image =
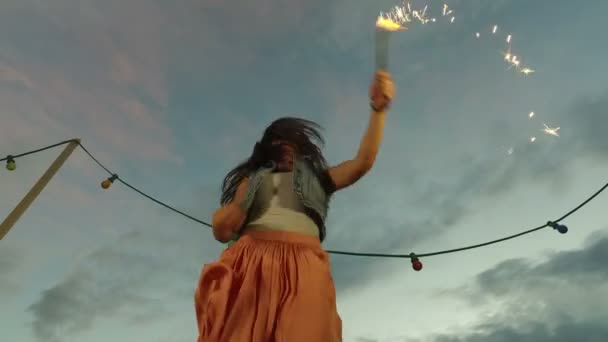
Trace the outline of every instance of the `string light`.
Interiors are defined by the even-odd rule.
[[[568,227],[565,225],[564,225],[549,221],[547,224],[547,226],[551,227],[556,230],[560,233],[562,234],[566,234],[568,231]]]
[[[112,176],[106,179],[101,182],[101,186],[103,189],[107,189],[111,187],[111,186],[117,178],[118,180],[118,175],[114,174]]]
[[[415,271],[419,271],[422,270],[423,266],[422,262],[419,259],[416,255],[415,253],[411,253],[409,257],[410,257],[411,261],[412,267]]]
[[[366,257],[399,258],[410,258],[412,267],[416,272],[422,270],[423,265],[419,258],[459,252],[470,250],[502,242],[519,237],[550,227],[562,234],[566,234],[568,230],[567,226],[560,223],[594,199],[608,187],[608,182],[599,189],[584,201],[570,211],[554,221],[549,221],[544,225],[534,228],[512,235],[486,242],[448,250],[419,254],[412,253],[408,254],[365,253],[333,250],[325,250],[330,254]],[[150,200],[187,218],[206,226],[211,227],[211,224],[193,217],[147,194],[126,182],[106,167],[90,152],[79,142],[80,148],[95,162],[103,169],[111,175],[108,179],[104,180],[103,184],[106,180],[111,185],[114,181],[118,181],[124,185]],[[75,141],[72,139],[42,148],[17,155],[0,159],[0,162],[5,161],[13,160],[19,157],[39,152]]]
[[[10,171],[14,171],[16,168],[16,163],[14,159],[14,157],[9,155],[6,159],[6,169]]]

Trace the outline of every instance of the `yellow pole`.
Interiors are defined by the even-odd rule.
[[[62,152],[50,166],[13,210],[0,225],[0,240],[2,240],[7,233],[14,225],[37,197],[69,157],[80,142],[80,139],[75,139],[69,143]]]

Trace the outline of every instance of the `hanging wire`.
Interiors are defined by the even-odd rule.
[[[560,222],[576,212],[598,196],[608,187],[608,182],[577,206],[556,220],[548,222],[544,225],[515,234],[494,240],[473,245],[458,248],[427,253],[417,254],[400,254],[370,253],[354,252],[334,250],[327,250],[327,253],[339,255],[357,256],[364,257],[397,258],[408,258],[410,259],[440,255],[459,252],[487,246],[509,240],[538,231],[551,226]],[[103,164],[80,142],[76,139],[71,139],[65,141],[38,149],[0,159],[0,162],[8,160],[9,157],[14,159],[40,152],[73,142],[77,142],[82,150],[96,163],[109,174],[116,177],[119,182],[134,191],[148,199],[172,211],[198,223],[212,228],[212,225],[183,212],[145,193],[123,180],[110,170]]]
[[[117,176],[117,180],[122,184],[150,200],[191,220],[204,225],[208,227],[212,227],[212,225],[206,222],[196,218],[177,209],[157,199],[152,196],[147,194],[123,180]],[[80,142],[79,144],[80,146],[85,153],[95,162],[102,168],[111,175],[115,175],[106,167],[87,149]]]
[[[76,142],[79,140],[77,139],[71,139],[62,142],[51,145],[41,148],[23,153],[16,155],[10,155],[6,157],[0,159],[0,162],[8,160],[10,158],[17,159],[17,158],[37,153],[57,147],[63,145],[67,144],[71,142]]]

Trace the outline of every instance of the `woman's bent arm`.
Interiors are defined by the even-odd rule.
[[[228,204],[223,206],[214,212],[212,219],[212,226],[215,239],[223,243],[230,241],[239,228],[243,225],[246,219],[247,213],[241,208],[240,204],[245,198],[248,186],[248,180],[244,179],[239,185],[233,200]]]

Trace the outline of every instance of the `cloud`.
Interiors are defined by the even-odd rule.
[[[462,296],[473,305],[479,306],[493,302],[499,306],[498,310],[480,323],[466,329],[470,332],[449,334],[434,337],[431,341],[438,342],[479,341],[497,342],[508,341],[602,341],[608,339],[608,329],[605,323],[608,318],[608,312],[603,299],[608,297],[608,272],[605,266],[608,261],[608,230],[604,230],[590,236],[588,243],[582,249],[551,253],[541,264],[525,259],[513,259],[505,261],[490,269],[479,274],[473,283],[452,292],[455,296]]]
[[[418,171],[410,172],[411,176],[402,176],[398,178],[387,177],[384,170],[368,175],[369,179],[357,189],[348,190],[348,198],[336,196],[336,202],[341,201],[339,209],[331,211],[332,218],[327,248],[362,252],[395,253],[426,252],[415,250],[417,245],[436,237],[462,222],[471,214],[483,207],[485,201],[506,194],[516,185],[531,181],[545,182],[549,186],[568,175],[567,170],[557,172],[550,167],[557,161],[550,159],[549,153],[536,155],[536,161],[527,163],[528,158],[520,156],[521,161],[506,161],[500,158],[484,159],[466,159],[453,166],[460,172],[433,176],[437,171]],[[385,263],[386,259],[372,259],[344,256],[333,256],[333,269],[338,288],[342,289],[362,286],[372,279],[369,274],[381,263]],[[391,184],[399,184],[399,188],[378,183],[370,180],[380,174],[384,174]],[[544,179],[536,176],[538,172],[543,172]],[[406,213],[396,208],[408,208]],[[352,210],[364,206],[366,210]],[[385,203],[391,203],[388,209]]]
[[[40,298],[27,309],[34,317],[32,325],[36,337],[41,341],[60,341],[69,336],[84,336],[105,320],[118,315],[124,318],[123,324],[142,327],[183,314],[183,307],[192,307],[194,288],[204,260],[214,259],[219,253],[220,244],[205,236],[201,236],[201,228],[197,225],[181,225],[179,233],[174,230],[175,217],[164,212],[153,220],[154,224],[140,223],[131,223],[111,240],[105,241],[75,261],[70,271],[55,285],[43,291]]]
[[[603,111],[608,105],[608,93],[602,91],[601,95],[586,95],[575,99],[556,114],[564,128],[560,138],[539,136],[538,144],[530,144],[525,140],[515,147],[515,153],[509,157],[503,150],[497,148],[495,141],[513,136],[513,130],[488,129],[494,133],[485,144],[479,141],[485,137],[478,135],[461,138],[463,152],[446,154],[436,145],[427,145],[436,152],[402,150],[403,139],[422,142],[428,139],[416,131],[428,132],[417,127],[404,129],[399,146],[392,146],[387,142],[383,147],[374,171],[352,189],[344,190],[347,195],[338,194],[330,212],[329,236],[325,248],[364,252],[393,253],[408,253],[415,250],[416,246],[447,231],[467,218],[469,214],[483,207],[485,202],[505,195],[519,185],[528,183],[543,184],[555,194],[562,194],[568,191],[572,178],[577,177],[572,168],[573,160],[589,159],[606,161],[604,152],[608,147],[608,138],[603,132],[603,127],[608,127],[608,118]],[[336,255],[332,257],[334,277],[339,290],[356,289],[375,279],[372,275],[385,260]],[[402,129],[397,121],[393,133],[388,126],[387,139]],[[467,149],[468,139],[475,140],[480,148]],[[399,184],[398,188],[377,182],[378,175],[382,175],[383,180],[391,184]],[[390,203],[390,208],[408,208],[406,212],[387,208],[385,203]],[[343,144],[355,146],[355,142],[343,139]],[[484,122],[480,121],[476,131],[482,131]],[[401,158],[383,158],[400,154]],[[443,128],[438,126],[437,131],[443,132]]]
[[[528,324],[520,330],[519,328],[506,327],[499,323],[485,325],[480,329],[489,331],[488,332],[469,335],[464,338],[446,337],[440,337],[434,340],[434,342],[510,342],[514,341],[533,342],[541,342],[545,341],[558,342],[569,342],[573,341],[588,342],[596,342],[605,341],[608,336],[608,328],[604,322],[585,322],[567,321],[550,330],[545,324],[536,322]]]
[[[563,115],[564,119],[568,121],[568,125],[562,129],[565,135],[576,141],[578,144],[577,148],[580,153],[589,155],[599,160],[606,161],[606,155],[605,151],[608,150],[608,136],[606,133],[606,127],[608,127],[608,116],[605,109],[608,108],[608,90],[600,93],[583,95],[574,102]]]
[[[1,44],[4,53],[0,62],[0,86],[4,86],[1,96],[11,129],[5,136],[17,143],[24,142],[46,144],[54,142],[41,139],[62,139],[81,136],[84,142],[103,144],[115,153],[124,153],[134,159],[150,161],[166,161],[181,163],[181,159],[173,149],[175,137],[172,128],[168,125],[167,92],[164,77],[165,54],[158,40],[143,39],[161,30],[163,14],[154,5],[139,8],[141,26],[134,25],[119,13],[107,13],[107,3],[88,2],[74,6],[72,1],[60,1],[50,6],[36,2],[23,1],[17,6],[3,7],[0,26],[3,31],[12,33]],[[133,2],[122,4],[124,10],[134,11]]]
[[[9,298],[18,292],[20,287],[15,281],[15,276],[23,258],[23,255],[17,247],[5,244],[0,249],[0,298],[5,296]]]

